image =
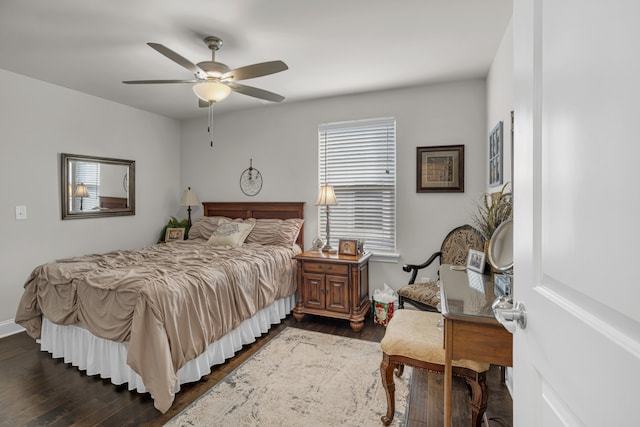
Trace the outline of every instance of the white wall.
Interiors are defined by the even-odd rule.
[[[511,117],[510,113],[514,108],[513,50],[513,25],[511,20],[506,30],[487,77],[487,146],[485,153],[488,178],[488,166],[489,150],[488,135],[499,121],[503,121],[503,183],[512,183],[512,163]],[[487,192],[499,190],[500,186],[488,188]]]
[[[405,263],[420,263],[437,250],[448,231],[461,224],[469,223],[474,203],[486,189],[487,106],[485,80],[479,79],[294,103],[285,103],[214,116],[215,148],[210,148],[206,118],[183,122],[181,166],[181,188],[192,187],[201,201],[306,201],[305,241],[307,249],[317,234],[317,210],[314,204],[318,192],[317,127],[319,123],[380,117],[395,116],[397,121],[397,246],[401,256],[398,263],[372,262],[370,273],[370,292],[385,282],[396,289],[408,282],[408,275],[400,267]],[[465,144],[465,192],[441,194],[416,193],[416,146]],[[264,183],[262,191],[252,198],[243,195],[239,187],[240,173],[249,166],[249,158],[253,158],[253,166],[261,171]],[[430,269],[418,277],[435,277],[436,269]],[[201,207],[193,212],[196,217],[202,214]]]
[[[45,262],[68,256],[144,246],[155,242],[169,215],[176,215],[180,192],[179,173],[180,141],[180,122],[138,110],[9,72],[0,69],[0,147],[1,151],[0,162],[0,222],[3,228],[0,246],[0,336],[14,317],[24,282],[34,267]],[[59,156],[61,152],[136,160],[136,216],[61,221]],[[16,205],[27,205],[27,220],[15,220]]]
[[[504,181],[512,183],[512,170],[513,160],[512,155],[511,122],[510,113],[514,108],[515,103],[513,65],[513,24],[511,20],[506,30],[487,77],[487,135],[501,119],[504,123],[504,149],[503,153],[504,159],[504,167],[503,171]],[[509,390],[513,390],[513,368],[506,368],[506,383]],[[486,158],[488,163],[489,142],[487,137]],[[497,191],[500,187],[487,188],[487,191]],[[488,177],[488,164],[487,172]]]

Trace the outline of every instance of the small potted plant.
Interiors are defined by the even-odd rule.
[[[169,221],[167,225],[163,227],[162,231],[159,237],[158,243],[164,242],[167,228],[185,228],[185,239],[187,238],[189,229],[188,223],[188,219],[179,220],[172,216]]]
[[[485,248],[487,248],[490,240],[497,227],[505,221],[512,217],[513,199],[512,193],[505,190],[510,183],[505,183],[498,191],[491,193],[487,193],[483,195],[480,202],[476,204],[476,210],[472,215],[472,220],[477,228],[485,239]]]

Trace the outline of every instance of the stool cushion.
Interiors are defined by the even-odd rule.
[[[399,295],[414,301],[417,301],[435,308],[440,302],[440,290],[436,282],[430,281],[432,282],[424,282],[412,284],[401,287],[398,291]]]
[[[395,312],[388,324],[385,334],[381,342],[381,350],[388,355],[402,356],[422,361],[441,365],[445,365],[445,351],[443,347],[443,331],[436,326],[442,316],[440,313],[403,309]],[[489,368],[490,364],[466,360],[452,360],[452,366],[470,369],[476,372],[486,372]]]

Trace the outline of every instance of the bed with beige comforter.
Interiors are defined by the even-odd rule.
[[[32,337],[40,338],[43,315],[53,323],[64,325],[81,324],[95,336],[118,342],[128,343],[127,363],[141,378],[154,399],[156,408],[164,412],[171,406],[176,388],[177,372],[186,363],[201,354],[207,346],[277,299],[292,295],[296,289],[296,268],[292,256],[301,251],[296,244],[290,247],[249,243],[234,248],[209,245],[204,238],[150,246],[139,250],[116,251],[98,255],[90,255],[55,261],[36,267],[27,280],[16,318]]]

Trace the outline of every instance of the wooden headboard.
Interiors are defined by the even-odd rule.
[[[204,216],[223,216],[231,218],[241,218],[246,219],[250,218],[263,219],[284,219],[299,218],[304,219],[304,210],[305,202],[203,202]],[[304,223],[297,238],[296,242],[304,251]]]

